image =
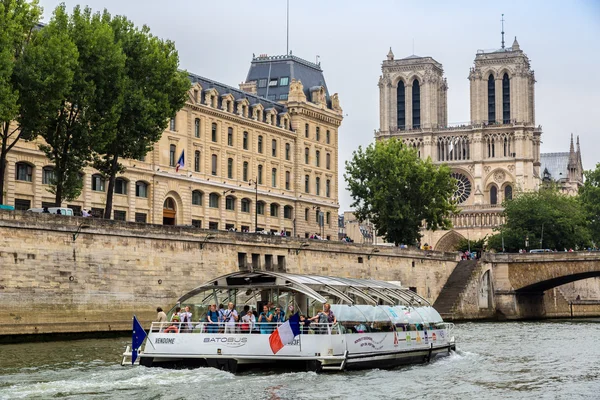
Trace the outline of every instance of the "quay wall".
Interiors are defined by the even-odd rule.
[[[287,272],[399,281],[433,303],[457,263],[455,253],[428,252],[379,246],[375,252],[374,246],[225,232],[211,232],[191,227],[151,225],[85,218],[9,211],[0,211],[0,336],[13,335],[120,331],[130,330],[133,313],[146,323],[154,319],[156,307],[170,308],[181,295],[212,278],[242,269],[270,270]]]

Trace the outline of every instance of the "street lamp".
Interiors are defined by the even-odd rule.
[[[296,255],[298,255],[301,250],[306,247],[310,246],[311,245],[307,242],[305,242],[301,244],[296,250]]]
[[[207,234],[203,241],[200,244],[200,249],[202,250],[207,241],[215,238],[215,235],[209,234]]]
[[[250,180],[249,182],[249,186],[250,186],[254,185],[255,189],[255,233],[259,231],[257,231],[258,225],[258,216],[257,212],[258,206],[258,181],[256,177],[254,180]]]
[[[81,225],[80,223],[75,233],[73,233],[72,237],[74,242],[76,240],[80,233],[82,229],[86,229],[90,227],[89,225],[85,224],[82,223]]]
[[[229,189],[224,191],[223,190],[223,195],[226,195],[228,193],[235,193],[235,189]]]
[[[373,248],[368,256],[368,259],[369,261],[374,253],[379,253],[380,251],[379,249],[375,248]]]

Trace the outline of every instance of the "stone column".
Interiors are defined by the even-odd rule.
[[[405,87],[405,108],[406,128],[408,129],[412,128],[412,114],[413,110],[412,109],[412,83],[407,83]]]
[[[502,79],[498,77],[495,80],[495,98],[496,122],[498,123],[502,123],[503,119],[502,108]]]

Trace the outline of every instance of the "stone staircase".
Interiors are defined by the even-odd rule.
[[[466,288],[471,277],[477,266],[477,260],[461,260],[457,265],[449,277],[446,283],[443,287],[433,306],[441,315],[444,320],[451,320],[454,309],[455,305],[459,299],[461,294]]]

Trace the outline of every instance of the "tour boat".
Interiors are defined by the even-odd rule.
[[[190,307],[193,322],[153,322],[144,345],[139,348],[139,364],[144,366],[185,367],[207,366],[235,372],[241,369],[282,367],[297,370],[320,371],[374,368],[389,368],[404,364],[427,362],[437,355],[448,354],[455,349],[455,339],[450,334],[454,324],[444,322],[438,312],[424,299],[411,290],[390,282],[372,280],[283,273],[266,271],[240,271],[221,276],[194,289],[182,296],[168,314],[169,321],[177,307]],[[335,319],[326,317],[314,320],[307,326],[301,324],[299,333],[279,350],[272,347],[272,333],[287,329],[288,337],[290,330],[289,324],[298,320],[297,312],[304,317],[319,316],[321,311],[328,308],[334,313]],[[288,326],[284,323],[265,322],[243,323],[241,318],[244,308],[261,313],[265,304],[285,311],[285,319],[289,319]],[[223,324],[211,324],[205,319],[210,306],[224,304],[225,310],[230,302],[235,304],[240,320],[225,330]],[[132,355],[129,347],[123,355],[125,360]]]

